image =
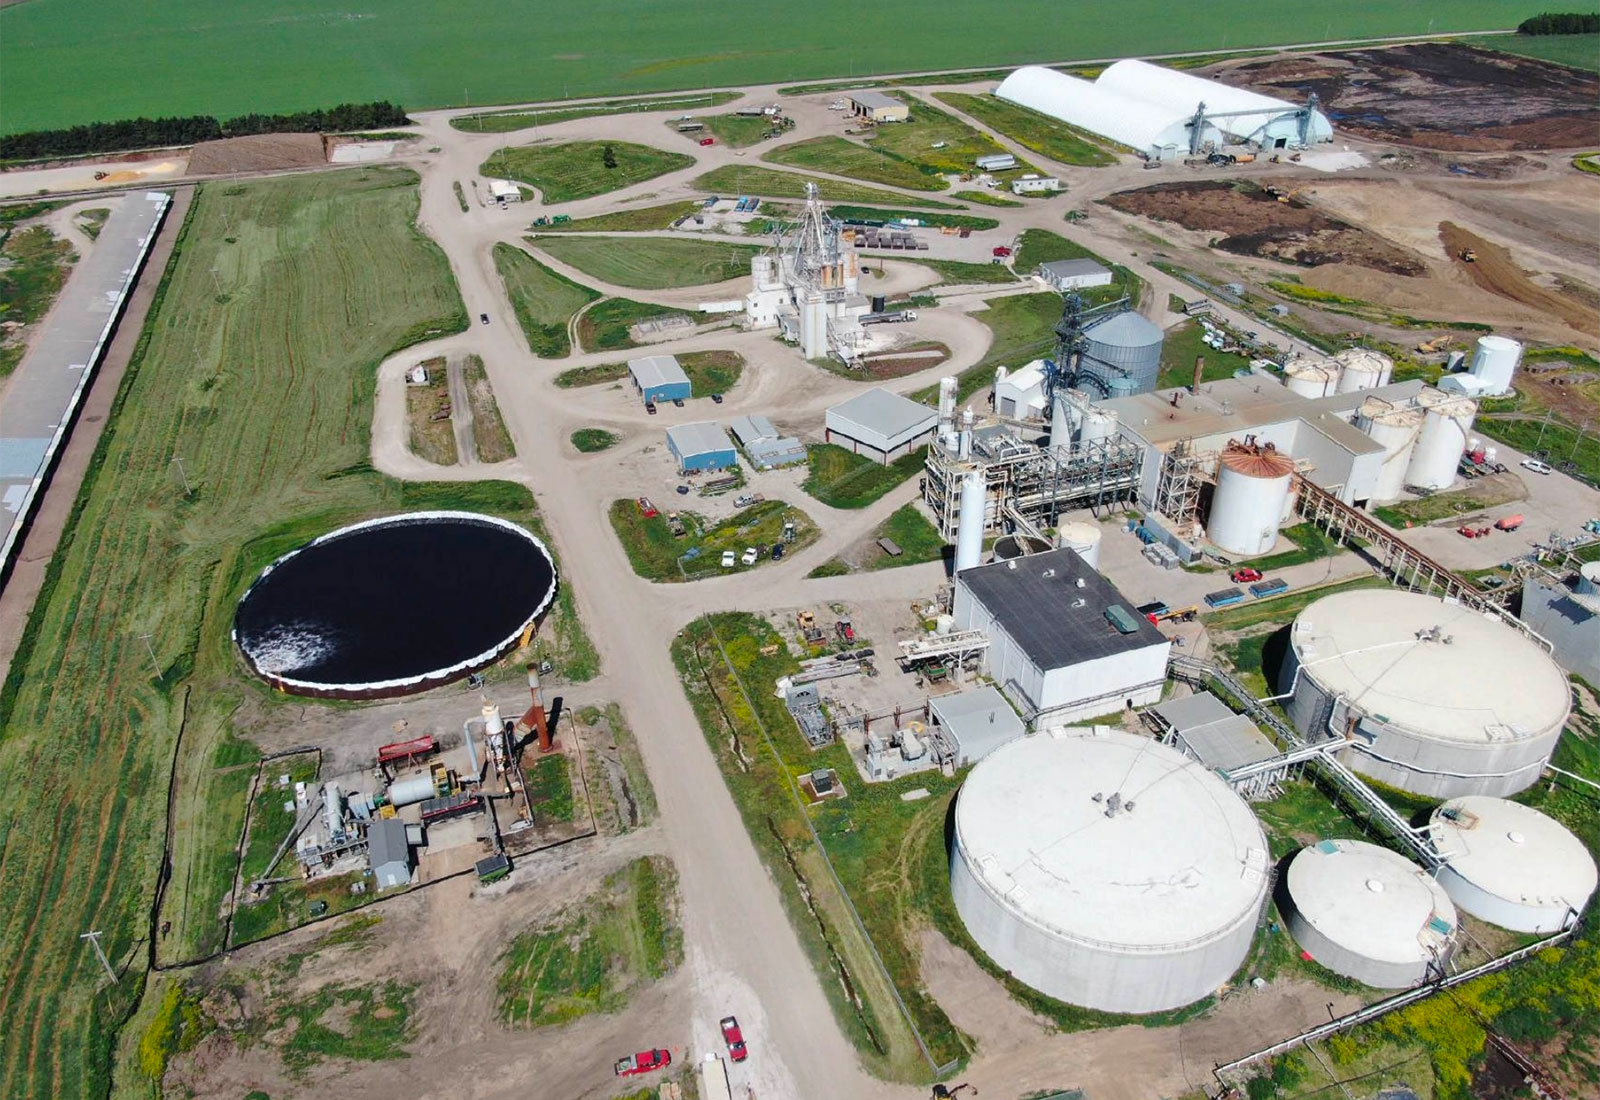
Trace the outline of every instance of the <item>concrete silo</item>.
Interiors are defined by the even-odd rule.
[[[1418,405],[1423,410],[1424,418],[1407,472],[1406,484],[1420,488],[1432,490],[1447,488],[1454,482],[1461,457],[1466,450],[1469,433],[1477,412],[1477,404],[1469,398],[1447,394],[1437,389],[1425,389],[1419,394]]]
[[[1337,393],[1342,394],[1373,389],[1387,384],[1391,380],[1393,369],[1393,360],[1379,352],[1364,348],[1349,348],[1337,354],[1334,358],[1339,365],[1339,378]]]
[[[1523,353],[1523,345],[1515,340],[1496,335],[1485,335],[1477,341],[1470,372],[1482,385],[1482,393],[1487,396],[1502,394],[1510,390],[1514,374]]]
[[[1119,418],[1115,410],[1099,407],[1091,407],[1084,410],[1078,432],[1079,441],[1086,442],[1107,439],[1117,435]]]
[[[1073,549],[1089,567],[1098,571],[1103,530],[1099,524],[1085,521],[1067,521],[1057,528],[1058,546]]]
[[[1352,840],[1325,840],[1298,852],[1289,864],[1285,886],[1290,903],[1286,919],[1291,935],[1322,966],[1375,988],[1406,988],[1424,981],[1432,968],[1441,968],[1452,947],[1458,925],[1455,908],[1445,890],[1423,868],[1394,852],[1367,842]]]
[[[1384,447],[1384,457],[1373,491],[1373,498],[1380,501],[1394,500],[1400,496],[1406,483],[1412,455],[1425,415],[1423,411],[1409,405],[1399,405],[1375,396],[1366,399],[1360,408],[1357,423],[1358,428]]]
[[[1420,795],[1443,798],[1469,794],[1510,795],[1532,785],[1549,759],[1567,721],[1571,698],[1565,675],[1543,648],[1500,619],[1436,597],[1392,589],[1367,589],[1331,594],[1311,604],[1296,618],[1279,678],[1289,715],[1309,742],[1344,741],[1350,749],[1340,757],[1355,770],[1384,783]]]
[[[1268,444],[1259,446],[1249,441],[1243,444],[1230,443],[1221,458],[1207,525],[1207,533],[1211,542],[1224,551],[1245,556],[1253,556],[1269,552],[1276,541],[1278,529],[1288,508],[1295,466],[1293,460]]]
[[[1452,799],[1436,809],[1430,819],[1432,839],[1446,861],[1438,879],[1460,909],[1504,928],[1527,933],[1552,933],[1567,927],[1587,905],[1597,886],[1597,865],[1585,845],[1564,826],[1534,808],[1500,798],[1473,796]]]
[[[1089,325],[1084,331],[1084,360],[1080,369],[1104,379],[1108,386],[1118,377],[1127,377],[1133,385],[1116,387],[1115,397],[1152,392],[1157,387],[1164,336],[1163,330],[1136,312],[1124,311]]]
[[[1292,392],[1300,396],[1314,399],[1336,394],[1340,375],[1339,363],[1325,357],[1296,356],[1284,365],[1284,385]]]
[[[1003,746],[978,762],[960,791],[955,810],[950,883],[955,905],[974,941],[998,964],[1034,989],[1065,1002],[1111,1012],[1146,1013],[1181,1007],[1212,993],[1233,974],[1248,953],[1266,897],[1269,857],[1262,829],[1250,809],[1218,776],[1185,755],[1148,738],[1103,729],[1038,734]]]

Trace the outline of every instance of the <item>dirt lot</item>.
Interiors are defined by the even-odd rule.
[[[1590,335],[1600,335],[1600,321],[1591,304],[1575,298],[1571,294],[1539,285],[1514,260],[1508,250],[1450,222],[1439,225],[1440,239],[1451,258],[1482,289],[1558,317],[1571,326]],[[1474,262],[1466,262],[1462,257],[1469,249],[1477,255]]]
[[[318,166],[328,162],[324,135],[311,134],[271,134],[247,136],[200,143],[193,148],[188,171],[194,176]]]
[[[1367,231],[1334,218],[1297,200],[1283,203],[1266,190],[1248,181],[1200,181],[1166,184],[1115,193],[1100,201],[1121,211],[1179,225],[1192,230],[1221,235],[1215,247],[1241,255],[1279,260],[1308,267],[1340,262],[1405,276],[1421,275],[1426,267],[1418,256]]]
[[[1427,43],[1390,48],[1280,57],[1223,67],[1206,74],[1298,101],[1315,91],[1337,129],[1351,134],[1434,149],[1468,152],[1586,147],[1593,145],[1600,122],[1600,77],[1537,60],[1489,52],[1449,43]]]

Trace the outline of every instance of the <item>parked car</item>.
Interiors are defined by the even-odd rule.
[[[638,506],[646,518],[654,518],[660,514],[648,497],[641,496],[637,501]]]
[[[480,313],[480,322],[485,325],[489,323],[489,315],[486,313]]]
[[[1236,584],[1246,584],[1262,581],[1263,575],[1259,570],[1249,567],[1244,567],[1231,572],[1230,579]]]
[[[785,553],[786,547],[782,542],[773,546],[771,557],[773,561],[781,560]]]
[[[1530,458],[1522,460],[1520,465],[1529,471],[1543,475],[1547,475],[1553,473],[1553,468],[1548,464],[1542,461]]]
[[[1007,246],[995,246],[992,251],[992,255],[996,258],[1007,258],[1013,255],[1013,250]]]
[[[683,399],[678,398],[674,398],[673,401],[674,406],[678,408],[684,408],[684,403]]]
[[[676,492],[680,495],[687,495],[690,491],[690,486],[683,484],[681,484],[676,487]]]
[[[730,1016],[720,1020],[721,1031],[732,1061],[739,1062],[745,1061],[748,1055],[748,1050],[736,1017]]]
[[[711,137],[707,137],[699,140],[699,145],[703,147],[715,145],[715,139]]]
[[[653,401],[647,401],[645,404],[645,408],[648,414],[652,415],[656,415],[657,411],[657,407]]]
[[[615,1074],[621,1076],[631,1076],[666,1068],[671,1065],[672,1060],[670,1051],[663,1049],[654,1049],[637,1053],[618,1061],[614,1068]]]
[[[755,547],[747,547],[740,559],[743,565],[748,566],[754,565],[757,561],[759,556]]]
[[[723,404],[723,395],[719,393],[715,393],[710,396],[715,404]]]
[[[722,552],[720,562],[722,568],[731,568],[735,566],[736,562],[736,553],[732,550],[726,550]]]

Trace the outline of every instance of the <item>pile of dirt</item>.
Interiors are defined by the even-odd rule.
[[[265,171],[319,166],[327,162],[326,140],[323,135],[314,133],[286,134],[244,136],[200,143],[193,147],[189,163],[189,174],[194,175],[214,175],[241,172]]]
[[[1450,222],[1441,222],[1439,228],[1441,242],[1454,262],[1482,289],[1520,303],[1557,318],[1579,331],[1592,335],[1600,335],[1600,319],[1589,305],[1560,291],[1537,284],[1524,269],[1516,264],[1508,250]],[[1470,263],[1465,258],[1469,252],[1476,257]]]
[[[1100,201],[1123,212],[1178,224],[1192,230],[1223,235],[1214,246],[1236,254],[1267,258],[1309,267],[1342,263],[1408,276],[1423,274],[1426,266],[1413,254],[1367,231],[1331,217],[1296,199],[1284,202],[1267,190],[1247,181],[1200,181],[1159,185],[1116,193]]]
[[[1396,47],[1286,56],[1222,67],[1210,76],[1300,102],[1314,91],[1337,130],[1379,140],[1459,152],[1591,147],[1600,117],[1600,76],[1546,62],[1449,43],[1424,43]]]

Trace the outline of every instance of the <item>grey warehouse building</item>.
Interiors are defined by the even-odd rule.
[[[996,749],[1025,735],[1025,726],[1012,707],[994,686],[986,685],[974,690],[934,697],[928,701],[932,717],[945,735],[955,746],[954,766],[963,767],[975,763]]]
[[[825,440],[886,465],[931,441],[936,431],[938,415],[936,410],[881,388],[873,388],[828,409],[825,418]]]
[[[1109,269],[1092,259],[1081,258],[1047,262],[1040,265],[1037,271],[1038,276],[1058,292],[1110,285],[1113,277]]]
[[[374,819],[369,825],[367,833],[369,862],[379,890],[408,885],[411,877],[411,862],[406,823],[398,818]]]

